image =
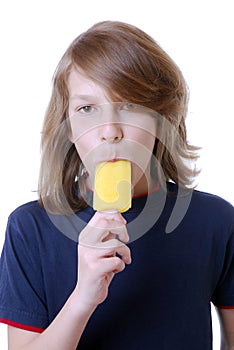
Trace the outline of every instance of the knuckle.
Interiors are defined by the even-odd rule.
[[[119,271],[118,272],[122,271],[125,267],[125,264],[124,263],[120,258],[116,257],[115,264],[115,270]]]
[[[110,223],[109,220],[108,220],[105,218],[100,218],[96,224],[95,227],[101,228],[105,228],[103,229],[110,227]]]

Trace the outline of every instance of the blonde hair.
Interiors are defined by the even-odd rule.
[[[42,155],[38,190],[40,203],[46,207],[50,212],[65,214],[72,211],[78,211],[86,205],[84,201],[75,191],[74,184],[81,165],[81,160],[74,145],[69,139],[68,134],[69,126],[67,122],[69,97],[67,83],[72,68],[78,67],[85,72],[86,76],[101,85],[109,94],[113,101],[122,100],[140,104],[156,111],[174,127],[169,128],[161,126],[161,137],[156,139],[154,151],[156,158],[162,166],[157,168],[159,180],[164,175],[166,179],[187,188],[191,186],[197,172],[187,164],[186,160],[195,160],[197,156],[196,152],[198,148],[191,145],[187,142],[185,119],[187,113],[188,95],[187,85],[179,68],[168,55],[151,37],[141,30],[131,25],[122,22],[104,21],[96,24],[73,41],[64,54],[58,65],[53,78],[52,94],[44,120],[41,143],[42,149]]]

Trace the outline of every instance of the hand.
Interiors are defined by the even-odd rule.
[[[126,222],[120,213],[114,213],[96,212],[95,214],[88,224],[81,233],[79,238],[78,253],[78,280],[76,288],[79,299],[88,307],[94,307],[104,301],[108,294],[108,288],[115,274],[124,270],[126,264],[131,264],[131,259],[130,250],[123,242],[127,242],[129,238],[126,228]],[[116,238],[117,235],[119,239]]]

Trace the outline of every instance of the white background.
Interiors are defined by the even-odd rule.
[[[233,174],[233,103],[234,59],[233,40],[234,26],[232,1],[199,0],[195,1],[179,0],[110,1],[41,0],[36,2],[32,0],[9,0],[0,4],[0,88],[1,114],[0,137],[1,166],[0,179],[0,247],[2,247],[7,217],[14,208],[27,201],[36,198],[36,193],[40,153],[40,134],[42,121],[50,94],[52,74],[62,54],[73,39],[96,22],[103,20],[121,20],[135,25],[152,35],[172,57],[181,68],[190,88],[190,102],[187,126],[190,141],[202,147],[199,166],[203,169],[198,179],[198,189],[215,193],[234,203],[234,191],[231,183]],[[214,349],[219,349],[219,327],[215,312],[213,309]],[[1,350],[6,350],[6,326],[0,325],[0,338]]]

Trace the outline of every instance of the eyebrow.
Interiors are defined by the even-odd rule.
[[[78,95],[76,94],[72,96],[68,99],[70,100],[74,100],[78,99],[87,101],[88,100],[91,98],[95,98],[95,96],[93,95],[84,94]]]

